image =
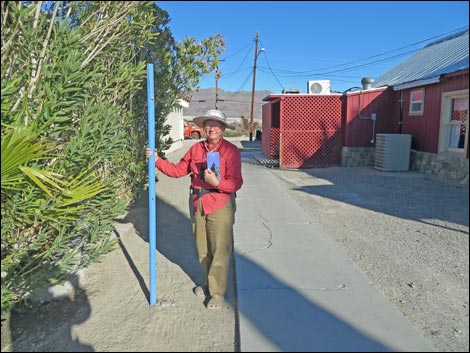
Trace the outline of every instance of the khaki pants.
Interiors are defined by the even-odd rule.
[[[235,197],[233,194],[223,208],[207,215],[203,214],[202,206],[200,200],[198,206],[198,211],[194,214],[191,209],[192,221],[192,225],[199,261],[206,276],[206,282],[204,286],[208,287],[210,295],[219,294],[224,297],[227,287],[229,264],[232,251],[234,218],[236,208]]]

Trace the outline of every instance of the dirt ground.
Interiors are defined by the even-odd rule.
[[[174,190],[188,190],[189,178],[173,179],[158,175],[157,196],[157,305],[149,306],[148,233],[148,197],[146,193],[116,223],[116,234],[120,240],[116,250],[107,255],[104,260],[71,279],[69,288],[61,299],[34,303],[16,308],[8,317],[2,317],[2,351],[117,351],[192,352],[238,351],[238,345],[234,271],[224,307],[219,311],[207,310],[203,301],[192,293],[192,288],[202,277],[197,260],[190,228],[187,193]],[[400,173],[380,172],[370,168],[325,168],[302,170],[271,170],[291,195],[351,257],[376,285],[432,344],[437,351],[469,352],[469,244],[468,187],[443,182],[431,176],[408,172]],[[192,142],[186,141],[185,147],[169,155],[170,160],[176,161]]]

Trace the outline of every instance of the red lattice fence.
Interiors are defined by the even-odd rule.
[[[270,135],[268,141],[270,147],[263,145],[263,153],[273,158],[279,157],[280,168],[298,168],[327,167],[340,165],[341,160],[342,134],[342,103],[340,95],[291,95],[281,96],[279,106],[272,102],[270,107],[262,112],[270,113],[271,119],[269,126]],[[273,127],[277,112],[279,116],[279,129]]]

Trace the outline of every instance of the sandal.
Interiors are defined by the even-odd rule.
[[[208,302],[207,304],[207,308],[210,309],[219,309],[221,308],[224,301],[224,297],[222,295],[218,294],[214,294]]]
[[[205,298],[206,296],[206,292],[205,287],[201,286],[196,286],[193,291],[195,295],[199,297],[203,297]]]

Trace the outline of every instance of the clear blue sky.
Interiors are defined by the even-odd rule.
[[[265,51],[258,54],[256,76],[256,90],[269,90],[278,94],[284,89],[299,89],[306,94],[308,80],[330,80],[332,90],[341,92],[355,86],[361,86],[361,77],[377,78],[432,41],[459,29],[469,26],[469,1],[463,1],[324,1],[157,1],[157,5],[169,13],[171,20],[169,26],[176,40],[181,41],[186,37],[193,37],[198,41],[218,32],[225,38],[226,49],[222,54],[219,69],[222,73],[218,88],[228,91],[251,91],[256,31],[259,33],[259,49],[263,47]],[[204,88],[215,87],[215,74],[211,73],[203,78],[199,87]]]

